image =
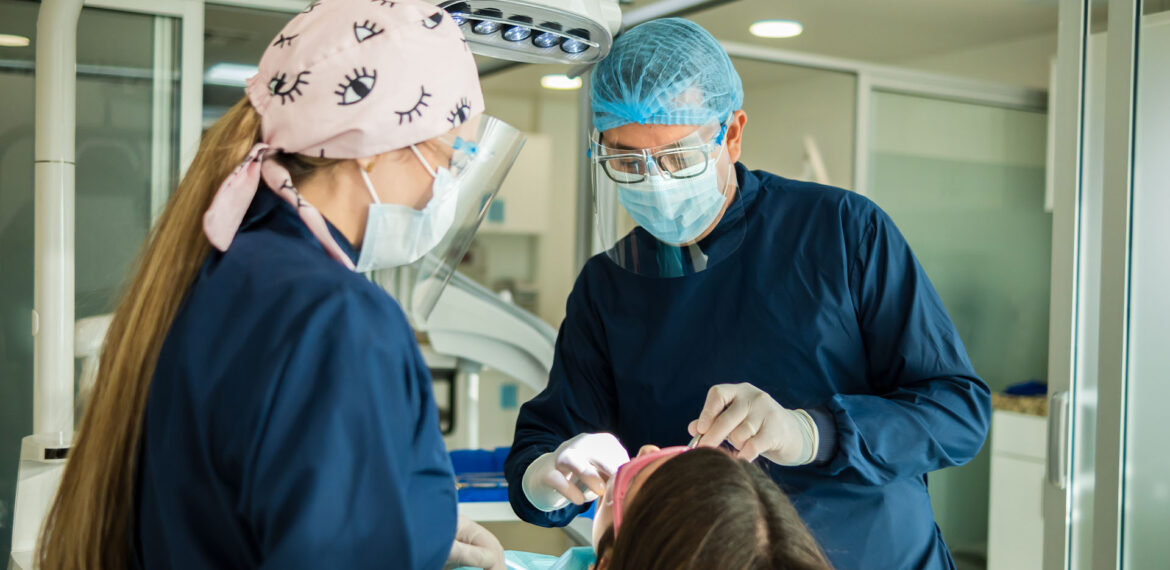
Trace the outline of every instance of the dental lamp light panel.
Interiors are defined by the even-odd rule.
[[[611,48],[614,36],[620,28],[622,15],[617,0],[449,0],[436,3],[448,12],[461,27],[473,53],[494,58],[531,63],[563,63],[587,65],[598,62],[606,56]]]

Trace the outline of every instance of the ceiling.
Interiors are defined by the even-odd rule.
[[[1050,37],[1043,45],[1055,50],[1055,34],[1057,26],[1058,0],[738,0],[688,15],[720,40],[867,62],[914,67],[918,60],[1031,38]],[[568,68],[564,66],[525,66],[491,76],[484,81],[485,89],[516,95],[539,92],[539,75]],[[746,85],[776,84],[806,73],[798,69],[736,60],[736,66]],[[804,33],[796,38],[766,39],[753,36],[747,30],[751,23],[763,19],[795,19],[804,25]],[[985,70],[955,68],[952,73],[987,79]],[[625,13],[655,2],[651,0],[640,0],[622,6]],[[1043,84],[1047,79],[1047,67],[1046,63],[1036,72],[1043,75],[1037,81]]]
[[[1058,0],[784,0],[741,0],[691,17],[719,39],[873,62],[891,63],[1055,32],[1057,25]],[[748,25],[760,19],[794,19],[804,24],[804,33],[795,38],[777,40],[758,38],[748,34]]]
[[[1058,0],[736,0],[688,16],[723,40],[869,62],[916,67],[923,60],[964,52],[974,53],[958,63],[944,65],[945,72],[985,78],[998,63],[969,50],[1030,38],[1047,38],[1031,49],[1054,51]],[[219,62],[254,63],[288,18],[289,14],[209,4],[205,14],[205,68]],[[540,94],[539,79],[542,74],[566,71],[566,66],[527,66],[520,66],[484,79],[486,91],[513,94]],[[800,20],[806,30],[800,37],[787,39],[761,39],[747,33],[749,23],[771,18]],[[800,71],[781,66],[736,61],[746,85],[784,82]],[[0,27],[5,28],[27,19],[30,28],[35,2],[0,0]],[[209,87],[205,94],[209,105],[228,105],[241,95],[241,89]],[[1041,76],[1035,81],[1046,82],[1046,54],[1031,58],[1042,65],[1032,65],[1023,76]],[[638,0],[621,4],[625,14],[659,0]],[[80,54],[78,59],[111,60],[96,52]],[[1148,8],[1156,4],[1166,10],[1170,0],[1145,0]],[[118,50],[118,42],[106,42],[111,53]],[[0,51],[0,59],[18,54],[14,51]],[[939,64],[924,67],[939,71]],[[1012,75],[1002,80],[1018,82]],[[1021,66],[1013,60],[1003,64]]]
[[[688,16],[723,40],[879,63],[901,63],[929,56],[1055,33],[1057,22],[1057,0],[737,0]],[[218,61],[254,62],[288,16],[245,9],[212,6],[207,9],[205,20],[206,37],[205,62],[207,66]],[[539,75],[568,68],[564,66],[524,66],[519,69],[488,78],[484,85],[488,90],[517,93],[539,91]],[[773,40],[751,37],[746,28],[757,19],[797,19],[804,24],[805,33],[796,38]],[[622,4],[625,14],[658,0],[639,0]],[[745,72],[745,82],[750,83],[756,78]]]

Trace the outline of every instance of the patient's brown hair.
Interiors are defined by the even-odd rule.
[[[612,526],[605,532],[598,545],[598,570],[754,569],[832,570],[822,551],[801,520],[792,504],[774,482],[755,465],[735,458],[721,449],[701,448],[670,458],[648,477],[623,514],[622,533],[615,539]]]

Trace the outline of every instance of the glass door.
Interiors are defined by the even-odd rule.
[[[1170,284],[1170,260],[1166,249],[1170,236],[1162,220],[1170,211],[1170,135],[1170,5],[1162,1],[1112,0],[1108,2],[1063,1],[1057,91],[1057,174],[1053,272],[1052,362],[1061,398],[1055,399],[1050,420],[1048,482],[1045,493],[1045,568],[1163,568],[1170,553],[1170,481],[1164,434],[1170,424],[1161,405],[1170,395],[1170,359],[1166,350],[1170,332],[1170,305],[1164,295]]]
[[[73,257],[74,318],[78,320],[110,312],[134,257],[198,143],[199,77],[188,50],[191,42],[202,42],[202,19],[193,2],[171,1],[99,0],[84,3],[77,24],[76,109],[72,251],[58,252]],[[35,202],[34,165],[34,119],[37,104],[34,75],[40,3],[17,0],[0,0],[0,33],[27,38],[27,45],[0,47],[0,90],[7,103],[0,108],[0,242],[4,246],[0,252],[0,551],[6,559],[10,550],[19,564],[21,552],[28,553],[39,527],[40,507],[17,495],[18,479],[22,486],[29,472],[20,460],[22,438],[33,433],[34,339],[33,335]]]
[[[1089,568],[1083,565],[1087,551],[1076,546],[1091,543],[1092,506],[1096,413],[1096,373],[1100,283],[1089,276],[1100,276],[1100,209],[1099,192],[1082,191],[1082,178],[1091,179],[1093,174],[1083,167],[1082,151],[1101,138],[1090,131],[1101,127],[1088,120],[1086,70],[1089,1],[1081,0],[1060,1],[1057,54],[1050,93],[1052,125],[1051,171],[1053,212],[1050,316],[1049,329],[1049,394],[1045,478],[1042,490],[1044,547],[1042,560],[1044,569]],[[1092,101],[1103,101],[1098,95]]]
[[[1129,203],[1130,233],[1128,312],[1125,353],[1125,381],[1122,387],[1121,465],[1120,474],[1120,567],[1129,570],[1164,567],[1170,559],[1170,455],[1166,437],[1170,427],[1165,405],[1170,401],[1170,303],[1170,287],[1170,227],[1164,221],[1170,213],[1170,110],[1170,3],[1150,1],[1139,4],[1136,32],[1133,117],[1132,185]]]

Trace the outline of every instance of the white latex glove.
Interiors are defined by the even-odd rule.
[[[628,453],[613,434],[605,433],[580,434],[564,442],[554,451],[540,455],[526,470],[522,480],[522,488],[530,503],[542,511],[549,512],[565,507],[571,502],[580,505],[596,499],[605,492],[606,483],[616,472],[619,467],[630,460]]]
[[[726,440],[739,451],[739,457],[751,461],[762,456],[780,465],[795,466],[811,463],[815,458],[819,437],[817,427],[809,414],[801,409],[790,410],[783,407],[765,392],[748,383],[716,385],[709,390],[706,402],[699,418],[689,424],[688,429],[692,436],[701,435],[698,446],[717,446]]]
[[[465,515],[459,514],[457,520],[457,532],[445,568],[454,568],[465,566],[490,570],[506,570],[504,550],[497,538],[483,527]]]

